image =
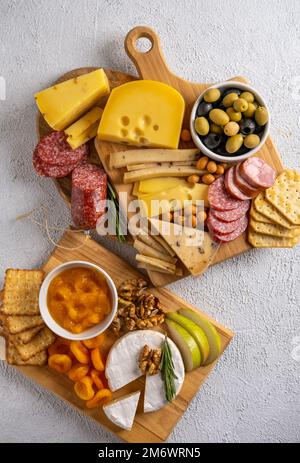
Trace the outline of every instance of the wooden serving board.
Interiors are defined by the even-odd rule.
[[[213,84],[210,83],[193,83],[174,75],[169,69],[163,56],[158,35],[148,27],[141,26],[133,29],[129,32],[125,40],[125,51],[136,67],[140,78],[156,80],[167,83],[177,89],[185,99],[186,107],[183,125],[184,128],[189,128],[189,118],[192,107],[196,99],[203,90]],[[134,199],[131,195],[132,185],[123,184],[123,171],[109,168],[108,160],[110,153],[124,151],[124,146],[120,144],[104,142],[95,139],[96,151],[90,142],[91,152],[91,161],[98,163],[102,163],[117,192],[126,192],[129,200]],[[245,234],[239,238],[229,243],[223,244],[215,256],[212,265],[219,263],[251,249]],[[279,153],[269,136],[263,148],[256,155],[261,157],[279,172],[283,171],[283,165]],[[131,75],[105,68],[109,80],[112,88],[137,78]],[[154,286],[164,286],[182,277],[153,272],[148,273]],[[70,177],[55,181],[59,191],[69,205],[70,199]],[[86,67],[71,71],[61,77],[57,82],[66,80],[91,71],[96,68]],[[139,38],[146,38],[150,40],[152,46],[150,50],[144,53],[137,50],[136,43]],[[40,137],[52,131],[39,114],[37,128]],[[179,148],[188,148],[194,146],[192,142],[187,143],[181,142]],[[240,76],[229,79],[247,83],[246,78]],[[105,104],[105,98],[99,104]],[[126,147],[126,149],[134,149],[134,147]],[[125,209],[127,204],[122,204]],[[99,156],[97,159],[97,151]]]
[[[122,439],[132,443],[136,442],[147,443],[162,442],[166,440],[176,424],[185,412],[191,401],[213,368],[215,364],[199,368],[187,374],[182,388],[179,395],[173,402],[157,412],[143,413],[141,407],[142,401],[140,401],[138,412],[133,428],[130,432],[122,430],[109,421],[100,409],[89,410],[85,408],[84,402],[77,397],[73,389],[73,384],[66,375],[60,374],[46,367],[16,367],[18,370],[84,413],[108,429]],[[59,264],[72,260],[85,260],[100,265],[112,278],[117,286],[125,279],[143,276],[137,271],[120,258],[90,239],[86,241],[83,235],[66,231],[59,245],[73,250],[56,248],[53,253],[43,267],[47,273]],[[177,296],[165,288],[153,289],[153,293],[158,297],[166,311],[174,311],[184,307],[190,308],[200,313],[215,326],[221,337],[222,349],[222,354],[234,336],[232,332]],[[114,393],[114,398],[143,388],[144,380],[140,379]],[[115,339],[112,334],[105,347],[108,350]]]

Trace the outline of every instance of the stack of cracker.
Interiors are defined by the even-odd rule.
[[[46,327],[40,314],[38,301],[40,287],[44,277],[44,272],[41,270],[21,270],[7,269],[6,274],[2,306],[0,309],[1,331],[6,340],[6,359],[9,364],[20,365],[35,365],[40,366],[46,364],[47,360],[47,348],[55,341],[55,335]]]
[[[250,224],[248,238],[249,242],[255,247],[293,247],[298,243],[300,235],[300,174],[292,170],[286,170],[278,176],[273,186],[261,193],[253,200],[250,212]]]

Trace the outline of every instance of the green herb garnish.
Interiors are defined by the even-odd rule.
[[[122,233],[124,222],[123,218],[121,218],[121,224],[119,219],[120,213],[119,203],[115,193],[110,182],[108,182],[107,187],[108,199],[114,202],[115,208],[113,211],[116,227],[116,233],[117,239],[121,242],[127,241],[126,240],[125,235]]]
[[[165,388],[166,398],[169,403],[174,399],[176,395],[175,382],[174,380],[178,377],[175,375],[173,359],[172,358],[172,353],[166,335],[164,342],[162,346],[162,355],[160,367],[162,378],[164,382]]]

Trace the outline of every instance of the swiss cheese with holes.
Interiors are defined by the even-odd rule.
[[[176,149],[179,143],[181,128],[185,107],[185,103],[183,98],[179,92],[170,86],[160,82],[148,80],[142,80],[127,83],[113,89],[104,110],[100,123],[98,131],[98,138],[102,140],[138,146],[160,147]]]

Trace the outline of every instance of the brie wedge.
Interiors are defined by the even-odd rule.
[[[141,330],[131,332],[123,336],[114,344],[109,353],[107,360],[105,373],[108,381],[109,387],[113,392],[136,379],[142,376],[139,367],[139,356],[144,346],[147,345],[151,348],[157,348],[162,346],[165,337],[162,333],[152,330]],[[147,375],[146,379],[144,403],[144,411],[148,412],[157,410],[163,407],[167,402],[165,395],[164,383],[160,373],[152,376]],[[179,350],[172,340],[168,338],[172,354],[176,378],[175,385],[176,395],[178,394],[184,381],[184,364]]]
[[[126,430],[130,431],[133,425],[134,420],[136,413],[140,395],[140,391],[138,391],[133,393],[116,400],[108,404],[103,406],[103,410],[108,419],[118,426]]]

